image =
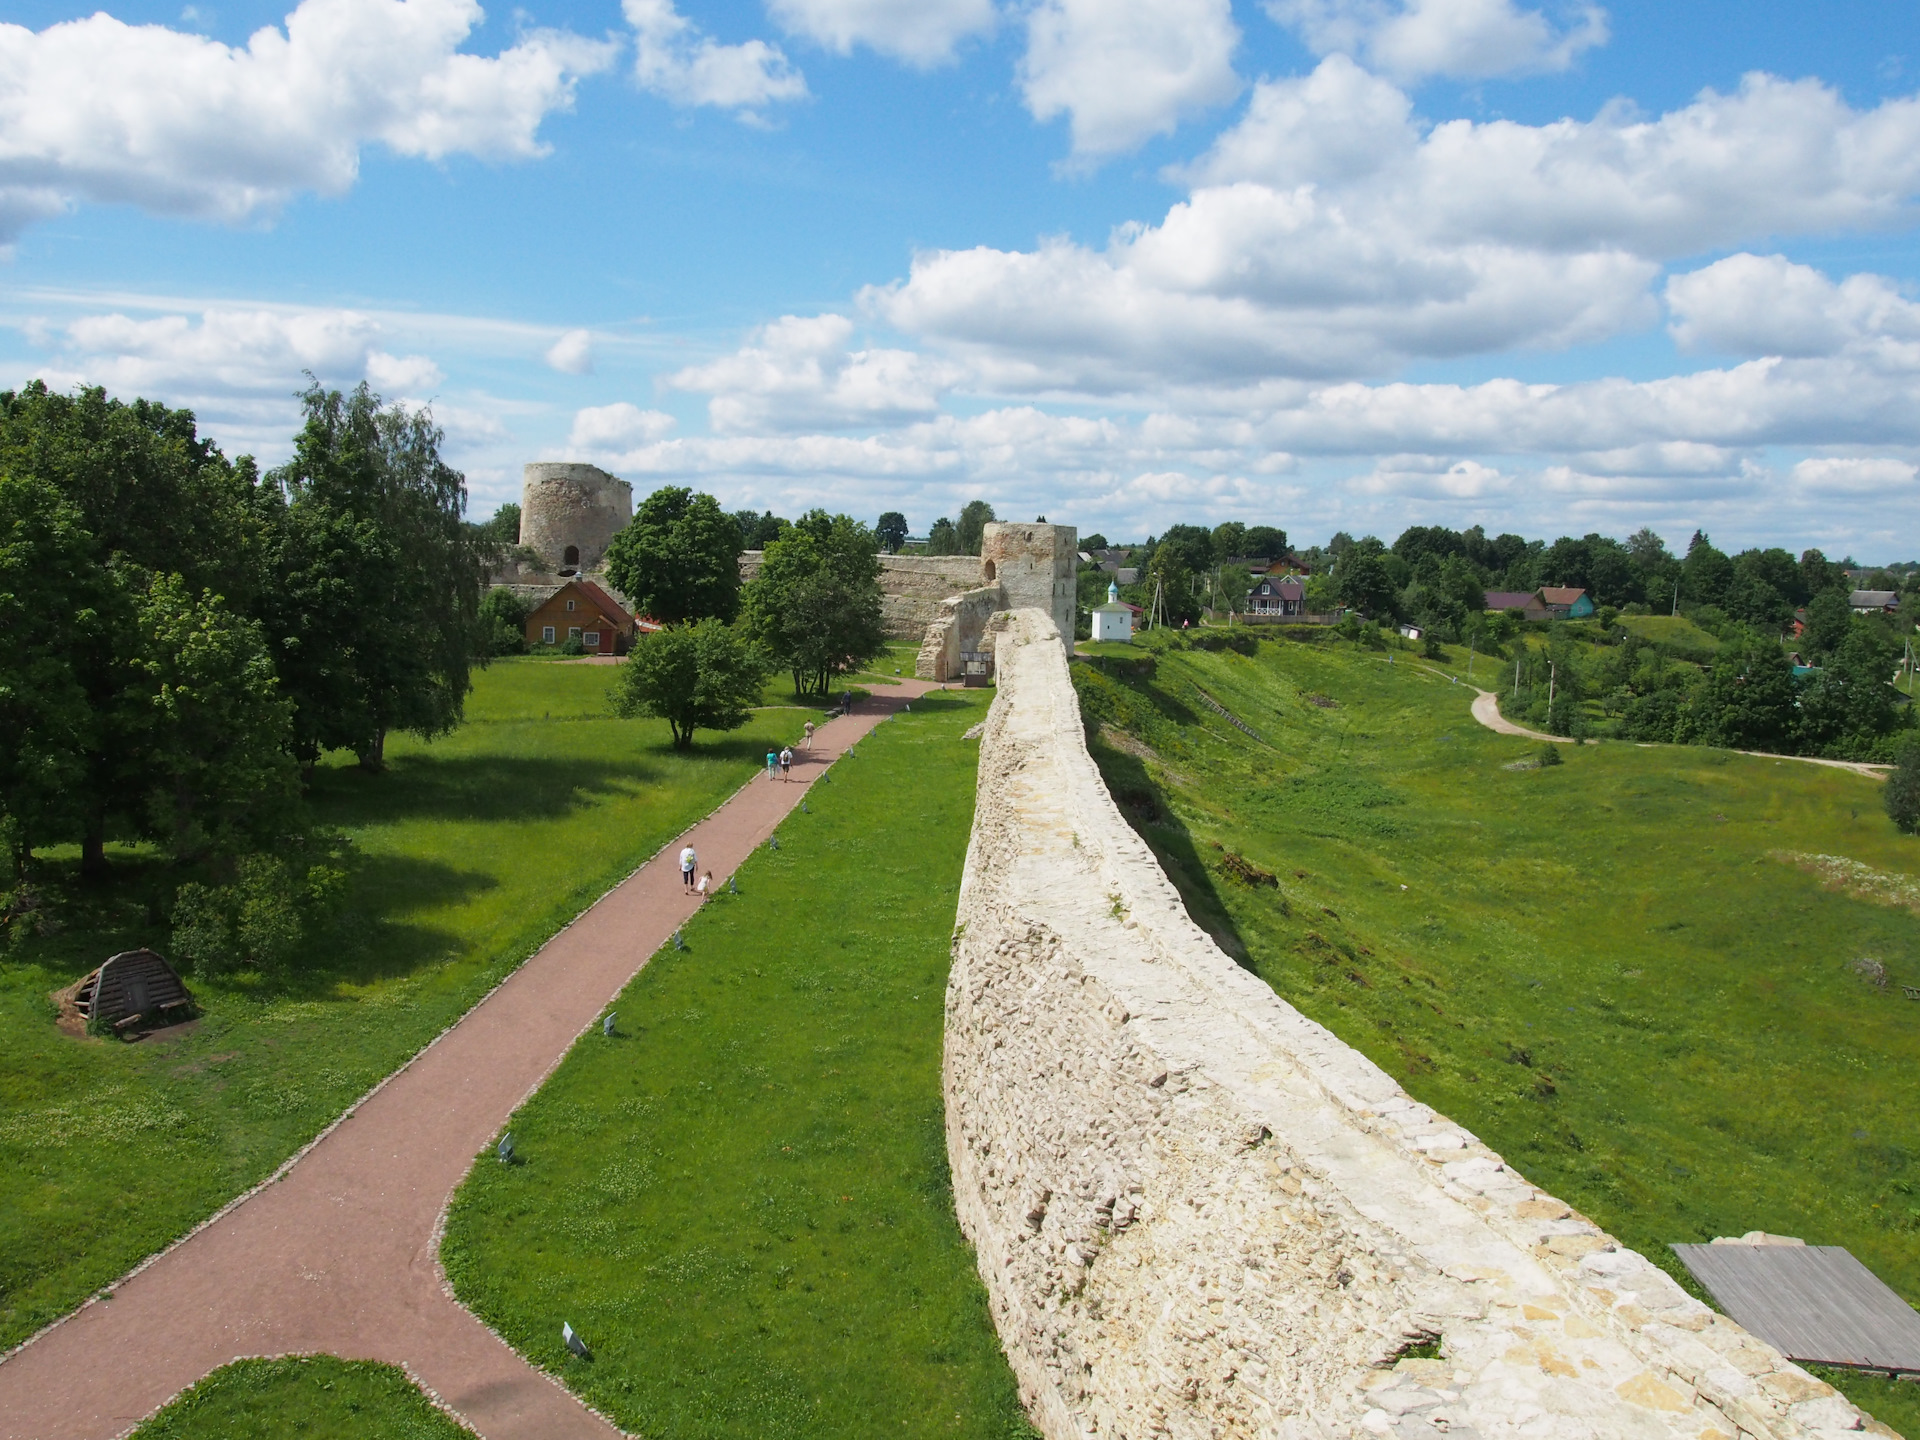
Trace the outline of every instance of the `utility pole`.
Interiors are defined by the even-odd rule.
[[[1517,695],[1520,678],[1520,672],[1521,662],[1520,658],[1516,655],[1513,693],[1513,697],[1517,702]]]
[[[1675,574],[1674,582],[1672,606],[1671,614],[1677,617],[1677,603],[1680,586],[1681,572]]]
[[[1555,686],[1557,678],[1557,669],[1554,663],[1550,659],[1550,680],[1549,711],[1550,715],[1555,695]]]
[[[1477,635],[1470,637],[1470,642],[1469,663],[1467,673],[1467,677],[1471,682],[1473,668],[1474,650],[1477,643]]]

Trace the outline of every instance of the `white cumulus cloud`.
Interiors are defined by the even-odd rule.
[[[678,12],[671,0],[623,0],[623,11],[634,32],[636,81],[645,89],[679,106],[714,106],[752,116],[771,103],[804,99],[808,93],[804,77],[778,48],[756,38],[733,46],[716,42]]]
[[[545,353],[546,363],[555,370],[565,374],[580,375],[593,371],[593,338],[590,331],[583,329],[573,329],[561,336]]]
[[[437,387],[444,379],[444,374],[435,362],[423,355],[396,356],[374,349],[367,354],[365,365],[366,378],[375,390],[391,396],[418,396]]]
[[[1920,306],[1902,296],[1894,282],[1872,274],[1856,274],[1837,284],[1818,271],[1778,256],[1739,254],[1669,280],[1664,294],[1672,316],[1671,331],[1681,348],[1749,355],[1816,356],[1835,354],[1847,346],[1886,340],[1906,344],[1920,342]]]
[[[960,40],[993,31],[998,19],[992,0],[769,0],[768,12],[788,33],[803,36],[843,56],[859,44],[921,68],[950,60]]]
[[[459,48],[483,15],[475,0],[303,0],[280,27],[263,27],[241,48],[157,25],[128,25],[103,12],[36,31],[0,24],[0,241],[28,222],[83,200],[129,203],[163,213],[238,221],[273,212],[299,191],[339,194],[355,181],[361,147],[378,142],[398,154],[435,160],[457,154],[516,160],[544,153],[537,131],[546,114],[572,106],[576,79],[611,64],[614,47],[560,32],[534,31],[495,58],[464,53]]]
[[[1041,121],[1068,115],[1075,156],[1092,159],[1132,149],[1156,134],[1170,133],[1182,120],[1232,99],[1241,86],[1231,60],[1240,37],[1227,0],[1040,0],[1028,14],[1028,48],[1021,66],[1021,85],[1029,111]]]
[[[891,424],[936,413],[942,390],[958,377],[957,366],[903,349],[852,348],[853,324],[846,316],[827,314],[808,317],[787,316],[756,331],[735,354],[678,371],[668,382],[677,389],[710,395],[709,416],[714,430],[724,433],[763,433],[852,424]]]
[[[1817,493],[1911,497],[1920,467],[1902,460],[1886,457],[1813,457],[1798,462],[1792,469],[1792,481]]]
[[[1920,100],[1905,97],[1859,112],[1826,86],[1751,75],[1734,95],[1709,94],[1652,121],[1609,108],[1591,121],[1420,124],[1404,92],[1336,55],[1307,76],[1261,84],[1241,121],[1180,175],[1193,189],[1156,224],[1120,226],[1102,247],[1055,238],[1028,252],[988,248],[918,254],[905,281],[862,292],[872,313],[969,365],[983,387],[1004,392],[1157,393],[1168,385],[1385,375],[1415,360],[1584,344],[1658,320],[1653,284],[1670,260],[1752,238],[1904,223],[1920,193]],[[1708,315],[1706,295],[1739,279],[1728,270],[1703,281],[1676,281],[1667,298],[1685,338],[1730,333]],[[1848,282],[1844,303],[1902,324],[1903,303],[1863,282]]]
[[[1434,75],[1473,80],[1514,73],[1564,70],[1582,52],[1608,39],[1606,13],[1594,4],[1583,7],[1571,28],[1556,27],[1541,11],[1520,8],[1509,0],[1268,0],[1267,9],[1278,22],[1298,31],[1310,48],[1322,55],[1341,53],[1363,57],[1378,70],[1408,81]]]
[[[656,410],[643,410],[627,401],[604,406],[583,408],[575,413],[567,443],[569,450],[600,454],[632,450],[661,440],[675,427],[673,416]]]

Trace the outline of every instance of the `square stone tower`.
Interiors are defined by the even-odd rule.
[[[985,526],[981,551],[982,585],[998,584],[1006,591],[1008,609],[1038,608],[1050,614],[1065,644],[1068,655],[1072,655],[1077,599],[1077,527],[1042,523],[990,522]]]

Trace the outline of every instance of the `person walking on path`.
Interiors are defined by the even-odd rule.
[[[789,747],[783,749],[780,753],[780,768],[783,779],[790,779],[793,757],[793,750]]]
[[[683,888],[690,889],[694,887],[697,856],[694,848],[689,844],[680,852],[680,865],[683,878]]]
[[[811,749],[811,742],[815,728],[814,723],[809,719],[803,726],[803,744],[809,754]]]
[[[769,780],[775,779],[777,775],[778,759],[778,752],[770,748],[766,756],[766,772]]]

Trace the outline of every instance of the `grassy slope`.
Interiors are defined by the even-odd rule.
[[[470,1440],[471,1432],[434,1407],[400,1369],[371,1362],[312,1357],[237,1362],[214,1372],[133,1432],[133,1440],[226,1440],[249,1434],[334,1440],[340,1437],[369,1440]],[[271,1415],[271,1430],[262,1428]]]
[[[1563,748],[1565,765],[1515,773],[1502,767],[1539,747],[1486,732],[1469,718],[1470,691],[1348,646],[1264,645],[1254,661],[1229,654],[1164,654],[1152,685],[1129,689],[1077,668],[1088,707],[1121,727],[1095,751],[1111,783],[1206,925],[1283,996],[1373,1058],[1415,1094],[1476,1131],[1523,1172],[1678,1274],[1667,1244],[1760,1229],[1848,1247],[1909,1300],[1920,1300],[1920,1115],[1912,1105],[1920,1010],[1898,987],[1920,984],[1920,938],[1913,915],[1824,890],[1813,877],[1765,857],[1775,848],[1849,855],[1885,872],[1920,873],[1920,843],[1896,835],[1880,808],[1877,782],[1843,772],[1706,750],[1621,744]],[[1920,1390],[1904,1386],[1860,1399],[1920,1435]],[[1279,888],[1248,888],[1224,878],[1215,841],[1278,876]],[[1195,697],[1196,683],[1257,730],[1264,746],[1236,733]],[[1846,971],[1859,956],[1883,961],[1892,984],[1877,991]]]
[[[950,693],[880,727],[782,827],[778,853],[762,848],[739,873],[740,895],[720,895],[687,928],[688,951],[658,954],[616,1003],[618,1036],[589,1035],[511,1123],[523,1165],[482,1162],[456,1199],[442,1253],[459,1294],[513,1343],[626,1427],[654,1437],[1028,1435],[953,1208],[945,1156],[939,1074],[948,943],[970,822],[976,745],[958,738],[983,712],[988,695]],[[591,1363],[570,1358],[558,1340],[565,1319],[594,1347]]]
[[[516,660],[480,672],[463,729],[431,745],[395,736],[385,777],[331,765],[317,776],[313,803],[322,820],[350,830],[364,859],[352,903],[367,925],[362,950],[280,985],[191,983],[207,1014],[191,1035],[137,1044],[74,1040],[56,1031],[46,996],[123,947],[166,943],[154,904],[173,877],[135,855],[120,855],[121,878],[103,891],[77,889],[68,859],[52,866],[67,929],[0,955],[0,1349],[18,1341],[260,1179],[357,1096],[450,1023],[506,971],[624,873],[745,780],[771,740],[798,734],[802,713],[769,711],[733,737],[705,738],[692,758],[671,753],[662,724],[604,718],[607,669]]]

